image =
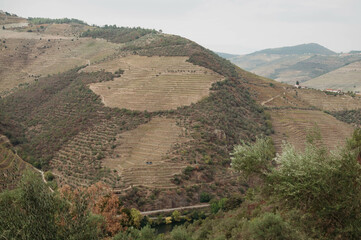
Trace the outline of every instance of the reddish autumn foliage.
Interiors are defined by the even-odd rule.
[[[97,183],[87,188],[72,189],[71,187],[67,185],[63,186],[60,190],[61,197],[65,199],[72,204],[69,205],[69,212],[72,221],[77,221],[81,218],[84,213],[84,210],[97,214],[103,217],[105,221],[105,226],[103,226],[109,235],[113,236],[120,231],[125,231],[127,228],[129,222],[129,218],[127,214],[123,213],[123,208],[119,199],[113,192],[112,194],[111,188],[102,183]],[[59,225],[65,225],[66,219],[63,217],[59,216]]]

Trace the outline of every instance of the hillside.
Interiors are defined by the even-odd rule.
[[[304,44],[293,46],[282,47],[278,48],[266,49],[249,54],[251,55],[269,54],[286,55],[303,55],[307,54],[318,55],[335,55],[336,53],[316,43],[311,43],[307,44]]]
[[[310,80],[306,81],[303,85],[313,88],[320,89],[332,88],[333,89],[340,89],[344,91],[361,91],[361,61],[357,61],[346,65],[337,69]]]
[[[293,85],[298,81],[302,83],[318,77],[353,63],[361,60],[361,55],[357,54],[349,54],[339,55],[317,44],[305,44],[297,46],[263,50],[252,53],[251,54],[227,58],[235,64],[240,67],[259,75],[273,79],[280,82],[284,82]],[[318,88],[317,83],[314,87]]]
[[[263,109],[252,99],[244,84],[247,80],[235,66],[195,43],[181,37],[140,28],[90,27],[77,23],[47,22],[34,23],[20,29],[2,30],[0,34],[6,45],[2,54],[2,62],[12,56],[11,64],[1,65],[3,77],[0,82],[3,92],[0,102],[2,133],[9,137],[19,155],[28,162],[39,168],[53,172],[60,187],[66,184],[76,187],[89,185],[102,181],[121,193],[123,201],[130,206],[146,209],[181,206],[199,202],[200,192],[206,192],[222,196],[228,192],[241,191],[234,184],[235,175],[229,173],[229,150],[242,139],[250,142],[259,134],[270,131],[266,125]],[[145,200],[156,191],[156,197]],[[139,197],[135,202],[134,193]]]
[[[327,147],[331,149],[342,143],[353,127],[323,112],[359,109],[361,98],[345,98],[341,96],[329,96],[321,92],[304,89],[297,90],[289,86],[260,77],[243,70],[194,42],[179,36],[166,34],[149,29],[108,26],[100,27],[91,27],[77,20],[52,20],[38,18],[22,28],[0,30],[3,47],[0,60],[5,63],[1,65],[0,87],[3,92],[0,101],[0,132],[8,137],[21,158],[39,169],[53,172],[58,186],[89,186],[99,181],[103,182],[119,193],[124,204],[144,210],[184,206],[199,203],[202,194],[208,194],[216,198],[244,192],[244,188],[235,184],[238,174],[231,171],[229,155],[235,145],[243,141],[252,142],[260,135],[270,135],[274,140],[277,151],[281,151],[282,139],[294,143],[302,142],[306,137],[306,133],[318,125]],[[296,147],[301,150],[304,146],[300,144]]]
[[[22,160],[15,152],[6,136],[0,135],[0,191],[12,189],[16,187],[26,169],[31,169],[32,167],[27,163]]]

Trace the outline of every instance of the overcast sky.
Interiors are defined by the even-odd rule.
[[[158,30],[162,29],[165,33],[177,34],[190,39],[212,50],[217,51],[238,54],[249,53],[256,50],[315,42],[337,52],[355,50],[361,50],[361,0],[218,0],[82,0],[0,0],[0,9],[25,17],[76,18],[83,20],[90,24],[102,25],[107,24],[115,24],[119,26],[139,26]]]

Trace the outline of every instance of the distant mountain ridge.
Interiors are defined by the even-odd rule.
[[[234,54],[232,54],[220,52],[214,52],[221,57],[226,58],[224,59],[228,59],[239,56],[240,55]]]
[[[290,46],[277,48],[272,48],[266,49],[249,54],[249,55],[266,54],[272,54],[289,55],[298,54],[296,55],[309,54],[330,55],[336,55],[337,53],[331,50],[316,43],[310,43],[306,44],[303,44],[294,46]]]
[[[254,52],[246,55],[232,56],[232,54],[218,54],[240,67],[244,69],[252,72],[258,75],[273,79],[277,81],[292,84],[298,82],[302,83],[307,81],[307,86],[321,89],[326,88],[335,87],[347,91],[355,91],[361,89],[361,84],[358,77],[359,65],[352,65],[354,68],[346,68],[340,71],[336,71],[341,68],[346,67],[350,64],[361,61],[361,56],[360,51],[352,51],[346,54],[337,53],[322,46],[316,43],[309,43],[300,45],[266,49]],[[336,70],[335,76],[330,74],[325,77],[320,77]],[[330,81],[329,77],[333,78]]]

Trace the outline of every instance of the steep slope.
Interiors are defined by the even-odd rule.
[[[15,188],[23,173],[27,169],[33,169],[30,165],[22,160],[14,151],[11,147],[9,140],[4,136],[0,134],[0,191],[7,189],[11,189]]]
[[[221,197],[231,193],[244,191],[235,184],[237,174],[230,171],[229,153],[241,140],[252,141],[260,134],[272,135],[272,123],[277,131],[272,136],[277,144],[286,139],[292,142],[304,139],[303,127],[311,128],[315,123],[321,127],[321,135],[330,140],[325,142],[331,149],[335,144],[338,131],[348,133],[353,127],[341,124],[338,120],[318,110],[331,110],[331,107],[317,106],[310,99],[308,90],[300,90],[255,75],[240,69],[221,57],[191,41],[181,37],[139,28],[124,28],[110,27],[85,29],[79,40],[66,37],[68,26],[53,25],[53,29],[46,46],[43,61],[52,57],[51,64],[41,69],[45,62],[29,60],[24,67],[59,74],[37,76],[33,81],[7,93],[0,100],[0,129],[10,140],[21,157],[38,168],[54,171],[58,185],[87,186],[100,180],[113,187],[127,205],[145,209],[179,206],[198,203],[202,192]],[[6,30],[3,35],[7,42],[20,44],[27,38],[34,42],[29,48],[30,53],[39,44],[44,44],[37,33]],[[78,66],[69,70],[72,65],[61,64],[69,55],[60,53],[55,47],[63,42],[76,59],[72,64]],[[18,68],[4,70],[4,77],[19,70],[23,60],[20,56],[12,61]],[[343,99],[335,97],[331,105],[345,105]],[[318,103],[330,102],[327,97],[319,96]],[[356,98],[350,101],[356,109],[360,100]],[[308,116],[302,119],[303,112]],[[282,118],[287,120],[283,125]],[[327,132],[328,127],[334,130]]]
[[[67,47],[79,60],[73,64],[84,64],[84,52],[75,49],[99,44],[103,49],[99,61],[85,61],[87,65],[68,70],[64,65],[59,74],[37,76],[35,80],[5,95],[0,101],[2,132],[9,136],[19,154],[37,167],[54,172],[59,185],[68,184],[75,186],[88,185],[98,181],[103,181],[123,194],[123,199],[127,204],[148,209],[156,207],[172,207],[199,202],[199,194],[203,191],[222,196],[227,191],[239,191],[234,184],[235,176],[229,173],[229,151],[242,139],[250,142],[256,135],[270,131],[266,125],[263,109],[254,102],[244,85],[248,81],[234,65],[195,43],[181,37],[137,28],[98,28],[86,30],[79,40],[66,37],[62,26],[51,24],[55,29],[59,29],[59,34],[45,35],[53,38],[45,41],[50,45],[44,51],[53,50],[54,64],[43,68],[50,72],[61,66],[62,56],[54,44],[66,43]],[[45,33],[10,31],[2,33],[8,39],[19,39],[19,44],[27,38],[32,38],[35,44],[43,44],[38,36]],[[153,188],[168,189],[160,192],[150,201],[140,201],[153,192]],[[132,187],[139,186],[139,201],[134,200]],[[191,194],[185,187],[194,185],[199,190]],[[26,66],[38,68],[37,62],[32,60]],[[134,95],[126,97],[121,92],[133,91]],[[14,64],[19,64],[20,60],[14,59]],[[10,68],[6,74],[17,70]],[[34,51],[34,47],[30,46],[28,51]],[[109,55],[105,50],[111,50]]]
[[[306,81],[303,85],[313,88],[320,89],[332,88],[333,89],[340,89],[344,91],[361,91],[361,61],[351,63],[345,66],[332,71],[313,79]]]
[[[15,88],[21,85],[33,82],[39,78],[39,77],[66,71],[77,66],[99,61],[117,52],[119,47],[114,44],[102,40],[94,39],[76,39],[65,36],[34,32],[23,32],[0,29],[0,37],[1,41],[0,46],[1,51],[0,56],[0,96],[6,95]]]
[[[314,131],[319,131],[324,143],[328,148],[332,149],[345,143],[345,139],[351,134],[355,126],[349,125],[342,122],[342,112],[331,112],[335,117],[331,116],[325,112],[344,110],[352,112],[358,112],[361,108],[361,98],[342,95],[328,95],[321,91],[309,89],[299,89],[267,79],[263,79],[249,73],[249,81],[247,85],[258,102],[268,110],[266,111],[270,116],[270,120],[269,124],[272,124],[274,133],[272,136],[277,152],[281,152],[283,141],[291,142],[299,150],[303,150],[307,134]],[[350,114],[350,119],[354,119],[357,114]],[[347,124],[355,120],[350,120]]]

